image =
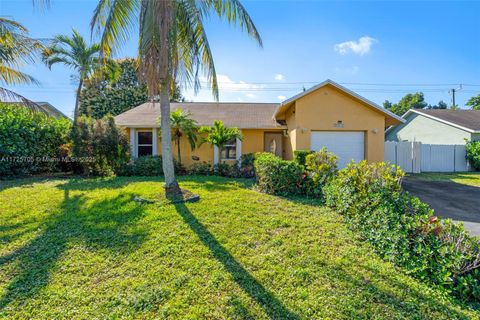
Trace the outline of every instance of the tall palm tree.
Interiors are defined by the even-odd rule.
[[[238,26],[262,46],[261,38],[252,20],[239,0],[165,0],[161,1],[153,0],[99,0],[91,23],[92,31],[97,31],[101,36],[100,42],[102,53],[107,57],[116,52],[129,38],[133,27],[138,23],[139,27],[139,45],[140,75],[147,85],[152,102],[156,96],[160,96],[161,121],[162,133],[162,160],[165,179],[165,188],[167,193],[179,193],[180,189],[175,178],[171,142],[170,117],[170,103],[169,99],[171,88],[176,79],[185,84],[192,85],[196,92],[200,87],[199,72],[204,73],[210,83],[214,97],[218,100],[218,84],[212,55],[203,24],[205,19],[213,13],[230,23]]]
[[[236,139],[242,139],[242,135],[239,129],[234,127],[225,127],[223,122],[219,120],[215,120],[213,126],[210,127],[206,126],[200,128],[199,133],[204,133],[208,135],[202,139],[201,143],[208,143],[212,145],[217,147],[221,151],[224,146],[230,141]]]
[[[192,150],[196,148],[198,129],[197,122],[191,118],[191,113],[178,109],[170,113],[170,119],[172,140],[174,141],[177,147],[177,154],[179,163],[181,164],[181,139],[184,135],[186,137],[189,143]]]
[[[88,45],[83,37],[73,28],[71,37],[64,35],[59,35],[55,36],[51,43],[44,51],[42,55],[44,63],[50,68],[55,64],[61,63],[73,69],[77,72],[78,82],[78,86],[76,92],[76,97],[74,113],[74,122],[75,124],[79,114],[80,93],[84,82],[100,65],[99,61],[100,45],[96,44]]]
[[[28,37],[28,29],[16,21],[0,17],[0,85],[10,85],[31,84],[38,85],[39,83],[36,79],[31,76],[20,71],[19,69],[26,64],[33,63],[37,53],[38,53],[44,48],[42,43],[38,40]],[[20,102],[31,109],[38,111],[44,111],[37,104],[11,90],[0,86],[0,101],[16,102]]]

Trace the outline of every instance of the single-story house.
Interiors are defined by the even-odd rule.
[[[352,159],[356,161],[365,159],[370,162],[384,161],[384,133],[386,128],[400,124],[405,121],[400,117],[331,80],[327,80],[279,104],[275,103],[171,103],[171,110],[179,109],[188,110],[200,126],[211,126],[214,120],[222,120],[226,126],[239,128],[243,136],[242,140],[233,141],[222,150],[217,150],[206,144],[192,151],[186,140],[181,145],[182,160],[186,166],[196,161],[215,163],[226,160],[238,160],[242,154],[265,151],[272,152],[285,159],[292,159],[294,150],[318,150],[325,146],[340,158],[339,164],[342,168]],[[160,143],[158,136],[160,109],[159,103],[153,104],[149,102],[127,111],[115,117],[116,123],[127,130],[129,137],[133,156],[161,154]]]
[[[480,110],[425,109],[411,109],[403,115],[405,122],[401,125],[389,128],[386,132],[386,141],[416,141],[424,144],[447,145],[465,145],[467,141],[473,141],[480,140]]]

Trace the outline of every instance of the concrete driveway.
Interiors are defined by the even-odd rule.
[[[435,215],[442,217],[450,218],[456,221],[460,221],[464,223],[465,229],[475,236],[480,236],[480,187],[469,186],[449,181],[437,181],[427,180],[415,177],[405,177],[402,184],[404,189],[416,196],[422,201],[430,205],[431,208],[435,210]]]

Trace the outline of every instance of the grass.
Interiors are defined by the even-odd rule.
[[[65,318],[98,319],[103,318],[232,319],[464,319],[478,318],[480,313],[447,298],[444,294],[401,273],[390,264],[381,260],[366,243],[360,241],[346,228],[338,214],[313,202],[302,199],[287,199],[261,194],[251,189],[251,182],[210,177],[190,177],[182,179],[181,186],[201,196],[200,202],[183,204],[140,204],[131,200],[135,196],[154,198],[163,187],[158,178],[134,178],[100,179],[30,179],[4,183],[0,190],[0,318],[39,319]]]
[[[428,173],[412,174],[411,176],[414,178],[430,180],[441,181],[450,181],[455,182],[461,184],[473,186],[480,187],[480,173],[476,172],[470,172],[466,173]]]

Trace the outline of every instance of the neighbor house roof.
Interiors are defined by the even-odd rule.
[[[41,111],[42,111],[49,116],[57,118],[65,118],[69,119],[67,116],[48,102],[33,102],[37,107],[41,109]],[[20,101],[21,102],[3,102],[12,105],[21,105],[25,106],[26,104],[25,103]]]
[[[402,123],[406,121],[403,118],[391,112],[369,100],[363,97],[341,85],[329,79],[304,91],[282,102],[274,113],[275,118],[279,113],[285,112],[292,103],[306,95],[325,86],[330,85],[358,100],[362,101],[362,102],[386,115],[387,117],[392,118]]]
[[[412,113],[420,114],[424,116],[466,131],[472,133],[480,133],[480,110],[468,110],[436,109],[420,109],[411,109],[402,116],[405,117]]]
[[[172,111],[178,109],[188,111],[192,114],[192,118],[196,120],[200,126],[211,126],[215,120],[220,120],[228,127],[237,127],[241,129],[281,129],[287,127],[276,122],[272,116],[278,105],[274,103],[202,103],[182,102],[180,103],[171,103],[170,107]],[[160,116],[160,104],[148,102],[125,112],[115,117],[115,120],[118,125],[129,127],[159,127],[158,119]]]

